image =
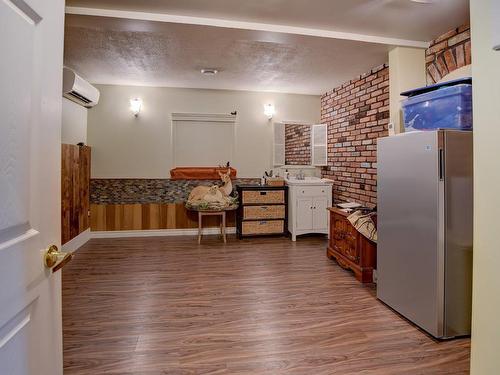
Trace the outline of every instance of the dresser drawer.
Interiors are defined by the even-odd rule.
[[[305,186],[303,187],[298,187],[297,190],[297,195],[300,196],[311,196],[309,197],[318,196],[327,196],[330,190],[331,189],[324,187],[326,186]]]
[[[263,220],[259,221],[246,221],[242,222],[242,235],[261,234],[276,234],[283,233],[284,229],[284,220]]]
[[[276,219],[285,218],[285,205],[273,205],[269,206],[243,206],[243,220],[252,219]]]
[[[285,192],[282,190],[277,191],[267,190],[261,190],[257,191],[242,191],[242,205],[249,204],[277,204],[285,202]]]

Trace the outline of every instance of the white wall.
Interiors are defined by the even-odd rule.
[[[318,123],[320,115],[320,96],[238,91],[140,87],[104,85],[98,85],[101,95],[99,105],[89,110],[88,127],[88,143],[92,148],[92,178],[168,178],[170,169],[174,167],[172,161],[171,136],[171,113],[229,113],[235,110],[239,112],[236,126],[235,159],[230,162],[237,169],[239,177],[260,177],[264,170],[272,168],[273,121],[291,120]],[[136,119],[129,110],[129,100],[136,97],[143,99],[143,109]],[[269,121],[263,112],[266,103],[274,104],[277,112],[273,120]],[[194,141],[192,147],[194,153],[198,150]]]
[[[471,0],[472,57],[474,126],[474,255],[473,282],[473,315],[471,371],[472,375],[491,375],[500,374],[500,245],[498,233],[500,226],[499,212],[500,204],[500,116],[499,112],[500,98],[500,52],[492,51],[493,39],[492,4],[499,0]],[[500,18],[494,22],[500,23]]]
[[[71,144],[76,144],[80,142],[87,143],[87,110],[86,108],[71,101],[63,97],[62,106],[62,126],[61,137],[62,143]]]
[[[390,95],[390,121],[394,124],[395,133],[401,133],[404,129],[401,106],[401,100],[406,99],[399,93],[416,88],[426,86],[426,76],[425,49],[401,47],[396,47],[389,52],[389,73]]]

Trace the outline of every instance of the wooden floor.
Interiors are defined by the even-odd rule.
[[[217,237],[205,238],[199,247],[195,237],[175,237],[128,239],[94,239],[78,251],[77,256],[63,271],[64,362],[66,375],[131,374],[304,374],[308,375],[335,374],[423,374],[468,374],[470,339],[463,339],[446,342],[436,342],[375,299],[375,287],[359,284],[351,273],[340,268],[325,256],[326,241],[321,238],[303,238],[294,243],[284,238],[255,239],[239,241],[230,235],[227,245],[223,245]]]

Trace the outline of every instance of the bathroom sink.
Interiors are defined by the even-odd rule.
[[[334,181],[317,177],[308,176],[303,179],[299,179],[295,177],[290,177],[286,179],[286,183],[289,185],[319,185],[330,184]]]
[[[297,178],[297,177],[292,176],[288,178],[288,180],[293,181],[318,181],[322,179],[318,177],[308,176],[307,176],[302,179]]]

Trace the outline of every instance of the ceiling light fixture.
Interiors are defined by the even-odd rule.
[[[218,70],[217,69],[209,68],[203,68],[205,69],[201,69],[201,73],[205,75],[213,76],[217,74],[218,72]]]
[[[425,4],[431,4],[435,2],[435,0],[409,0],[416,3]]]

